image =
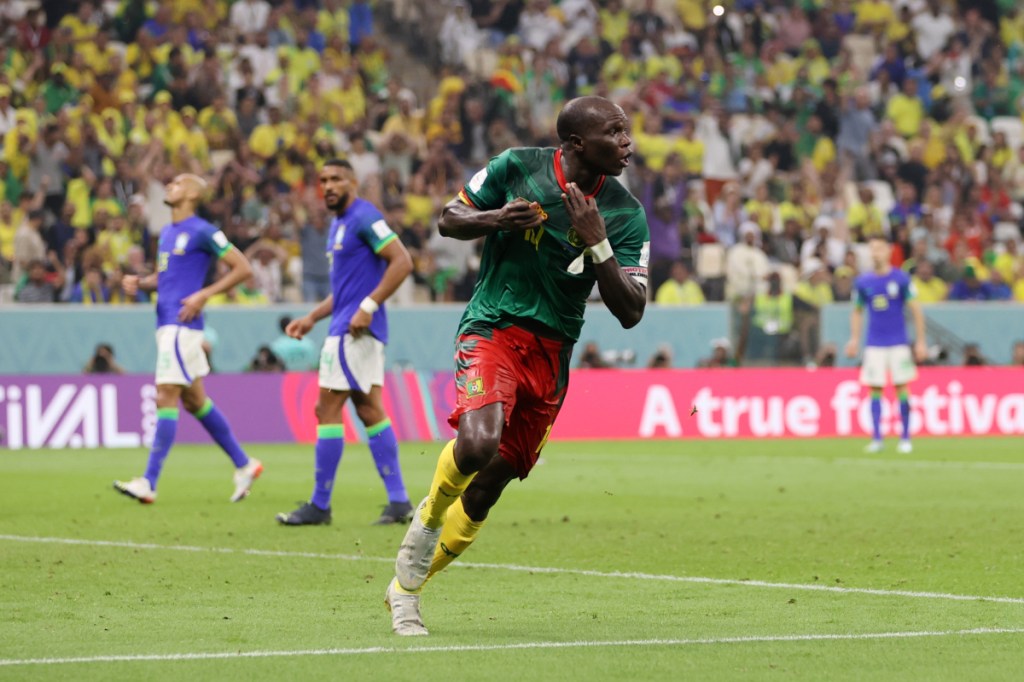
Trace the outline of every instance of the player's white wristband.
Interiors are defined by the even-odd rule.
[[[599,264],[611,259],[614,255],[613,250],[607,238],[589,248],[592,256],[594,264]]]
[[[360,303],[358,308],[371,316],[379,310],[379,304],[367,295]]]

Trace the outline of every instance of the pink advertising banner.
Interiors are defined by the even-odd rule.
[[[725,370],[581,370],[572,372],[569,394],[551,437],[558,439],[795,438],[866,435],[870,428],[868,400],[853,370],[729,369]],[[0,448],[141,447],[150,443],[156,417],[155,389],[149,376],[0,376]],[[1024,368],[925,368],[913,386],[911,425],[914,434],[931,436],[1024,435]],[[218,375],[207,377],[208,393],[226,415],[241,441],[251,443],[312,442],[315,438],[314,408],[319,390],[315,373]],[[455,392],[451,373],[388,372],[385,385],[385,405],[401,441],[444,440],[454,435],[446,420],[455,402]],[[210,440],[195,420],[182,418],[178,442],[204,443]],[[365,431],[349,405],[344,414],[347,441],[365,441]],[[891,433],[898,427],[898,408],[890,392],[883,404],[884,431]]]

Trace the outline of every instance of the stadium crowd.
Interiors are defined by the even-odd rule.
[[[123,274],[151,271],[156,235],[170,217],[162,202],[163,183],[182,170],[203,174],[211,185],[205,212],[254,263],[255,276],[224,300],[244,304],[318,299],[327,293],[326,218],[317,182],[318,163],[336,155],[352,161],[364,195],[378,203],[415,257],[415,279],[400,301],[466,300],[475,280],[476,246],[439,237],[433,228],[440,208],[491,155],[518,144],[553,144],[553,120],[562,102],[581,94],[603,94],[621,103],[633,120],[636,157],[623,180],[645,206],[651,226],[652,299],[667,305],[695,305],[707,300],[735,300],[768,335],[790,329],[807,355],[816,316],[799,314],[850,296],[854,276],[868,267],[865,240],[886,233],[894,243],[894,265],[912,272],[921,301],[1024,299],[1024,259],[1019,245],[1024,214],[1024,13],[1010,0],[953,3],[939,0],[797,0],[478,0],[423,3],[406,0],[128,0],[48,2],[13,0],[0,7],[0,284],[9,300],[128,304],[118,285]]]

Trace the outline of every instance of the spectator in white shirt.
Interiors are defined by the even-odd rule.
[[[271,9],[269,3],[264,0],[239,0],[232,5],[230,13],[230,23],[242,34],[254,34],[263,31],[266,26]]]
[[[742,241],[729,248],[726,258],[726,295],[729,300],[752,297],[758,293],[771,268],[768,258],[761,247],[761,230],[756,223],[749,221],[741,225],[740,232]]]
[[[564,28],[558,20],[548,12],[550,0],[532,0],[520,16],[518,31],[526,46],[538,51],[543,51],[552,40],[561,38],[564,32]]]
[[[929,0],[927,10],[914,17],[911,23],[916,39],[917,52],[922,59],[927,60],[942,49],[948,39],[955,31],[955,25],[950,16],[943,12],[939,0]]]

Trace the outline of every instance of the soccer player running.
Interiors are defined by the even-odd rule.
[[[232,503],[244,499],[263,470],[262,462],[248,457],[237,441],[226,419],[206,393],[202,380],[211,371],[203,347],[203,307],[210,297],[228,290],[252,276],[251,266],[243,254],[231,244],[220,230],[195,214],[207,187],[206,181],[194,174],[183,174],[175,177],[166,187],[165,203],[171,207],[172,222],[160,233],[157,272],[143,278],[133,275],[124,276],[122,286],[128,296],[135,296],[140,289],[157,291],[157,361],[156,374],[157,396],[157,422],[147,468],[143,476],[127,481],[115,481],[114,486],[121,493],[147,504],[155,502],[157,483],[163,464],[175,440],[179,414],[179,401],[195,416],[236,467]],[[229,267],[228,273],[208,286],[203,286],[214,258],[221,258]]]
[[[910,453],[912,449],[910,437],[910,409],[908,385],[918,375],[908,342],[904,314],[904,308],[909,308],[913,318],[915,334],[914,355],[919,363],[926,358],[926,335],[924,314],[909,276],[904,271],[891,267],[891,245],[885,236],[874,236],[868,242],[874,271],[860,275],[854,283],[855,305],[851,315],[851,336],[846,346],[847,357],[856,357],[863,326],[864,310],[867,306],[867,332],[860,376],[861,384],[870,388],[873,438],[865,450],[870,453],[880,452],[884,446],[881,433],[882,395],[887,379],[891,378],[899,399],[902,433],[898,448],[899,453]]]
[[[323,345],[319,369],[319,396],[316,408],[318,424],[315,452],[315,482],[311,500],[292,512],[277,514],[279,523],[291,526],[329,524],[331,520],[331,496],[344,445],[343,407],[351,395],[358,417],[366,427],[370,450],[389,499],[376,524],[405,523],[413,513],[399,467],[397,440],[381,398],[384,379],[384,347],[388,339],[388,324],[384,304],[412,271],[412,258],[374,205],[356,195],[356,177],[350,164],[343,160],[328,160],[320,171],[320,182],[327,208],[335,213],[326,242],[332,293],[306,316],[292,321],[286,328],[286,334],[301,340],[320,319],[331,316],[329,334]]]
[[[468,549],[509,481],[527,478],[545,444],[566,393],[571,351],[580,334],[586,302],[596,281],[604,303],[626,329],[639,323],[645,308],[650,234],[642,206],[614,178],[628,165],[631,152],[629,121],[621,108],[602,97],[583,97],[567,102],[555,122],[561,148],[511,148],[490,161],[444,209],[439,226],[442,235],[466,241],[485,237],[479,280],[459,325],[455,347],[457,405],[449,419],[458,436],[443,448],[427,497],[420,503],[398,552],[395,576],[385,594],[395,634],[427,635],[418,607],[423,583]]]

